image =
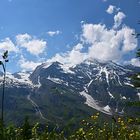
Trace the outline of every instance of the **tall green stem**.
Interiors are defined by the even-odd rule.
[[[3,67],[4,73],[3,86],[2,99],[2,106],[1,119],[3,124],[4,119],[3,115],[4,117],[4,104],[5,90],[5,86],[6,72],[6,62],[4,62]]]

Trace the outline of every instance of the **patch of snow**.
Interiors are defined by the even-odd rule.
[[[21,78],[17,78],[13,76],[15,75],[12,75],[12,74],[8,72],[6,75],[6,82],[9,83],[14,83],[16,85],[23,84],[28,85],[32,87],[33,87],[33,83],[31,82],[29,78],[30,74],[29,73],[19,72],[18,75],[20,75]]]
[[[74,68],[78,65],[72,65],[71,68]]]
[[[83,79],[85,77],[79,76],[78,77],[78,78]]]
[[[112,115],[112,114],[109,110],[109,112],[105,110],[103,110],[105,109],[99,106],[97,101],[93,99],[91,95],[87,94],[85,91],[81,91],[83,92],[80,92],[80,95],[86,98],[86,100],[85,104],[89,105],[88,106],[93,108],[103,113],[110,115]]]
[[[58,78],[53,78],[49,76],[48,77],[47,79],[52,81],[53,82],[58,83],[56,84],[60,84],[64,83],[64,81]]]
[[[122,87],[122,84],[121,84],[119,75],[114,71],[114,74],[117,76],[118,82]]]
[[[88,92],[88,90],[85,86],[84,89],[87,94]]]
[[[88,84],[87,87],[89,87],[93,81],[92,79]]]
[[[67,82],[64,84],[67,86],[69,86],[69,83]]]
[[[108,72],[106,67],[101,67],[99,74],[100,75],[102,74],[100,73],[105,73],[106,77],[107,84],[109,85],[109,72]]]
[[[26,96],[28,97],[27,98],[31,103],[35,109],[37,115],[38,113],[42,119],[47,120],[49,119],[45,118],[41,111],[39,106],[31,99],[31,94],[30,94]]]
[[[126,100],[127,98],[124,96],[122,96],[122,99]]]
[[[63,84],[67,86],[68,86],[68,82],[66,82],[58,78],[53,78],[49,76],[48,77],[47,79],[55,83],[59,84]]]
[[[126,100],[127,99],[124,95],[123,97],[120,93],[120,99],[122,100]]]
[[[111,92],[108,91],[109,96],[113,99],[114,99],[114,97],[111,93]]]
[[[137,94],[139,98],[140,101],[140,93],[137,93]]]
[[[75,74],[75,72],[71,70],[70,71],[70,66],[69,66],[65,64],[66,65],[63,64],[59,66],[63,69],[64,73],[68,73]]]
[[[20,72],[17,74],[21,76],[21,80],[22,79],[28,80],[30,75],[31,74],[27,73]]]
[[[110,112],[111,110],[112,109],[108,106],[110,105],[106,105],[103,109],[107,112]]]
[[[130,79],[132,78],[126,77],[124,78],[128,81],[132,80]]]
[[[85,64],[90,65],[92,63],[89,61],[85,61]]]
[[[40,88],[41,86],[40,80],[40,76],[38,76],[38,84],[33,86],[36,86],[34,87]]]
[[[90,80],[91,78],[91,77],[89,73],[86,73],[86,74],[89,78]],[[83,73],[84,73],[84,72],[83,71]]]
[[[124,84],[129,86],[133,87],[135,86],[127,82],[124,82]]]

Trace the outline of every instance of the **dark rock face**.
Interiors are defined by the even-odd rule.
[[[113,112],[122,113],[129,108],[125,107],[125,103],[131,101],[137,101],[139,100],[138,93],[138,89],[134,88],[134,87],[131,82],[130,76],[135,73],[139,69],[132,66],[121,66],[112,62],[105,63],[101,63],[97,61],[90,61],[88,60],[74,67],[69,68],[66,72],[65,66],[58,62],[53,63],[52,65],[44,69],[44,65],[37,67],[35,71],[31,74],[30,78],[32,82],[37,84],[39,79],[42,86],[40,88],[44,87],[45,89],[46,84],[49,85],[52,81],[51,85],[53,84],[57,87],[63,87],[72,90],[78,94],[83,91],[87,94],[91,96],[97,102],[100,107],[103,107],[108,106],[108,112]],[[84,96],[85,100],[89,100],[85,97]],[[40,90],[39,88],[38,91]]]
[[[33,72],[9,74],[7,76],[6,92],[9,93],[5,96],[7,96],[6,107],[7,111],[12,108],[16,110],[16,112],[20,112],[20,110],[24,110],[25,114],[29,114],[32,116],[36,115],[36,119],[42,112],[44,118],[53,121],[66,121],[73,117],[82,115],[87,116],[95,111],[95,110],[100,111],[105,114],[111,115],[115,113],[123,114],[125,112],[134,113],[134,111],[139,110],[132,107],[128,107],[125,103],[132,101],[139,101],[139,90],[134,87],[131,82],[130,76],[140,69],[132,66],[121,66],[112,62],[105,63],[101,63],[97,61],[86,60],[82,63],[73,67],[67,67],[59,62],[55,62],[48,66],[45,63],[37,67]],[[29,99],[29,95],[32,100],[37,105],[34,105]],[[21,115],[15,117],[19,118]],[[2,81],[1,84],[2,87]]]

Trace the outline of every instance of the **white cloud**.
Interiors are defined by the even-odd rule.
[[[84,24],[86,22],[83,20],[79,23]]]
[[[86,43],[90,44],[90,47],[88,47],[88,58],[99,59],[97,60],[103,61],[107,61],[111,60],[115,61],[119,61],[124,58],[122,57],[125,55],[129,52],[135,50],[137,46],[137,41],[133,35],[132,37],[132,32],[133,34],[134,30],[126,26],[122,27],[123,28],[117,31],[114,29],[106,29],[108,28],[104,25],[98,24],[86,24],[82,27],[83,29],[82,40]]]
[[[123,12],[118,12],[114,17],[114,26],[113,26],[115,29],[118,28],[121,24],[123,20],[126,16]]]
[[[68,60],[69,64],[75,65],[80,63],[83,62],[86,57],[85,53],[82,53],[81,51],[83,47],[82,44],[78,44],[72,49],[73,50],[69,52],[67,58],[68,56]]]
[[[47,61],[49,62],[53,62],[58,61],[62,63],[67,65],[68,66],[72,66],[78,64],[82,62],[86,59],[86,53],[82,53],[81,50],[83,49],[83,45],[81,44],[76,44],[78,45],[74,46],[72,50],[66,53],[61,54],[57,54],[52,58]]]
[[[11,38],[5,38],[4,40],[0,41],[0,50],[4,51],[7,50],[10,52],[18,52],[18,50],[14,44],[10,39]]]
[[[108,9],[106,11],[107,13],[112,14],[113,14],[113,13],[116,8],[115,6],[111,5],[109,5]]]
[[[119,12],[120,10],[120,8],[115,7],[117,6],[109,5],[108,9],[105,11],[109,14],[113,14],[115,12]]]
[[[135,31],[134,30],[126,26],[123,26],[121,29],[117,30],[113,28],[111,29],[109,29],[105,26],[107,25],[95,24],[84,24],[83,23],[82,28],[81,40],[83,44],[80,43],[75,46],[74,46],[72,50],[62,54],[56,54],[53,58],[48,60],[48,62],[51,62],[58,61],[64,64],[67,64],[67,66],[72,66],[80,63],[87,59],[96,59],[103,62],[108,61],[120,62],[124,62],[125,60],[125,56],[132,51],[136,51],[135,50],[137,46],[137,39],[131,34]],[[84,51],[87,50],[86,52]]]
[[[137,39],[131,35],[133,34],[131,33],[134,33],[134,30],[129,28],[130,27],[124,27],[117,33],[121,34],[119,35],[122,36],[123,41],[121,42],[123,47],[122,50],[123,52],[127,52],[135,50],[137,46]]]
[[[28,34],[27,33],[25,34],[20,34],[16,36],[17,42],[19,44],[24,44],[24,43],[29,41],[33,38]]]
[[[42,63],[38,62],[35,62],[26,60],[22,55],[21,58],[18,63],[20,66],[20,67],[23,71],[27,71],[31,70],[31,71],[35,69],[35,68]]]
[[[43,40],[39,39],[37,39],[33,37],[28,34],[20,34],[16,36],[16,41],[18,46],[25,48],[26,48],[26,50],[32,54],[37,56],[38,55],[42,53],[43,53],[43,52],[45,49],[47,45],[47,42]]]
[[[59,35],[61,33],[58,29],[57,31],[48,31],[47,34],[52,37],[56,35]]]

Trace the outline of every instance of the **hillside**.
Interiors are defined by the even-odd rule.
[[[140,108],[127,106],[128,102],[136,101],[140,101],[140,94],[138,89],[134,88],[130,76],[139,70],[139,68],[131,66],[122,66],[112,62],[103,63],[96,61],[87,60],[82,63],[78,65],[71,67],[64,65],[59,62],[55,62],[51,64],[44,63],[36,68],[34,72],[20,72],[12,74],[7,73],[6,83],[5,106],[5,122],[12,122],[20,124],[23,120],[25,116],[29,116],[29,118],[35,118],[31,121],[39,121],[43,123],[50,122],[61,124],[65,124],[69,122],[73,123],[81,120],[91,115],[95,112],[101,112],[102,116],[106,117],[114,115],[114,114],[123,115],[127,113],[129,115],[137,115],[136,111],[138,112]],[[2,87],[2,72],[0,78]]]

